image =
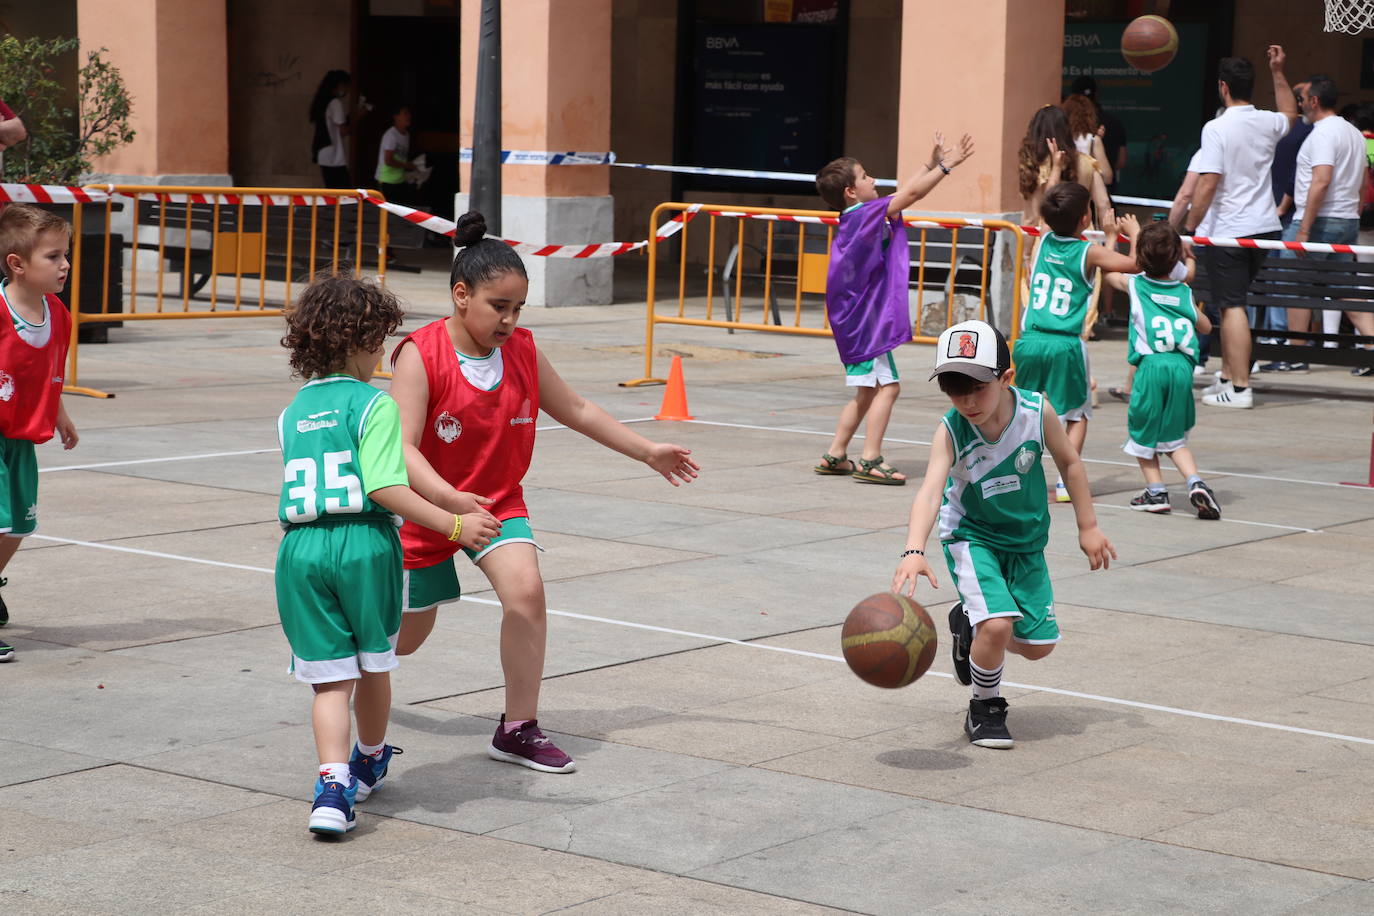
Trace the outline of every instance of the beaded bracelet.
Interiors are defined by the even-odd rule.
[[[909,549],[900,554],[899,559],[903,559],[909,556],[914,555],[924,556],[925,554],[924,550],[920,549]]]

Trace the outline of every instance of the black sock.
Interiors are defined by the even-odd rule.
[[[1234,386],[1233,391],[1238,394],[1248,390],[1248,386]]]

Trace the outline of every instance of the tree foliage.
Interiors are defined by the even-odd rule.
[[[133,140],[134,132],[129,125],[131,99],[118,69],[103,57],[107,49],[90,50],[77,73],[77,111],[63,105],[67,88],[58,79],[61,57],[80,49],[76,38],[29,39],[22,41],[9,35],[0,40],[0,99],[4,100],[24,122],[29,139],[5,151],[3,173],[4,181],[67,185],[77,182],[82,174],[90,171],[92,158],[102,156]]]

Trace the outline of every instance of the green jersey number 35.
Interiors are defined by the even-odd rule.
[[[301,457],[290,460],[285,465],[285,481],[291,485],[285,494],[289,502],[285,509],[286,518],[293,523],[304,523],[318,520],[322,507],[325,514],[340,514],[357,513],[363,510],[362,482],[358,476],[342,471],[343,466],[353,463],[352,451],[337,451],[323,453],[323,488],[320,487],[320,463],[313,457]]]

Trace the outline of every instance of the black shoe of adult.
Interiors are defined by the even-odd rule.
[[[965,723],[965,730],[971,743],[976,746],[998,749],[1009,749],[1013,747],[1013,740],[1006,726],[1008,702],[999,696],[985,700],[971,699]]]
[[[0,628],[8,624],[9,618],[8,610],[2,596],[0,596]],[[7,584],[7,579],[0,577],[0,588]]]
[[[969,656],[973,634],[971,625],[961,603],[956,603],[949,612],[949,623],[952,637],[951,642],[951,651],[955,676],[959,683],[968,686],[972,684],[971,669]]]

